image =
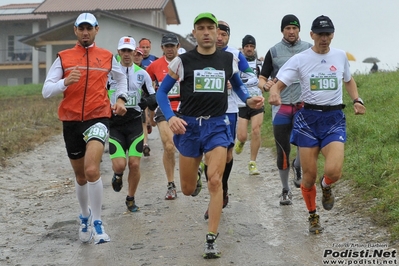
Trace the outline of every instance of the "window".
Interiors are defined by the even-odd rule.
[[[32,53],[32,49],[30,46],[18,41],[21,39],[26,36],[8,36],[8,56],[11,62],[12,61],[31,61]]]

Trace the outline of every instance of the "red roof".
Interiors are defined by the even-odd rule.
[[[162,10],[170,1],[174,4],[174,0],[119,0],[115,1],[105,0],[95,0],[73,1],[74,2],[63,0],[45,0],[35,11],[35,13],[47,13],[60,12],[93,11],[97,9],[104,10],[138,10],[142,9],[151,10]]]

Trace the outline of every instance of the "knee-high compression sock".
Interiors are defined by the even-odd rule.
[[[232,169],[233,163],[233,158],[230,162],[226,163],[225,169],[223,173],[222,181],[223,191],[226,193],[228,190],[228,180]]]
[[[290,169],[288,168],[284,170],[279,170],[279,174],[283,188],[289,191],[290,190],[289,183],[289,173]]]
[[[79,185],[75,178],[75,188],[76,194],[81,210],[82,216],[84,217],[88,217],[90,214],[88,206],[89,204],[88,191],[88,187],[87,183],[84,185]]]
[[[310,212],[314,212],[316,209],[316,185],[314,185],[309,189],[302,186],[302,184],[301,183],[301,188],[302,194],[308,210]]]
[[[93,217],[93,221],[97,220],[101,220],[101,213],[103,194],[103,185],[101,177],[96,181],[94,182],[88,182],[88,190],[92,213]]]

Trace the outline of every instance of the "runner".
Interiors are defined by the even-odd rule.
[[[142,113],[143,132],[144,134],[143,155],[146,157],[150,156],[150,151],[151,151],[150,147],[148,143],[148,134],[151,134],[152,130],[152,127],[149,121],[148,116],[149,118],[149,112],[147,107]],[[138,66],[144,69],[145,71],[146,67],[142,64],[144,51],[139,47],[136,47],[136,49],[133,56],[133,62]],[[145,96],[149,96],[145,94],[145,84],[143,84],[143,91]]]
[[[135,202],[135,195],[140,179],[140,161],[143,149],[143,141],[144,137],[143,132],[141,114],[147,106],[154,111],[156,105],[155,96],[155,91],[152,86],[152,82],[150,77],[146,71],[133,63],[133,57],[136,47],[135,41],[132,37],[124,36],[119,40],[118,47],[118,53],[121,58],[120,65],[127,78],[127,92],[128,96],[126,105],[127,113],[123,116],[115,115],[111,117],[110,124],[110,128],[109,151],[114,173],[112,180],[112,186],[115,192],[121,191],[123,184],[123,174],[127,164],[129,169],[128,178],[128,191],[125,203],[129,211],[134,212],[138,211],[139,209]],[[116,101],[114,90],[116,84],[111,79],[110,86],[110,93],[111,105]],[[148,97],[142,97],[143,92],[142,88],[145,84],[145,93]]]
[[[139,42],[139,46],[143,51],[143,57],[142,64],[144,67],[144,69],[148,67],[151,63],[158,59],[158,57],[154,55],[150,54],[151,48],[151,43],[150,39],[144,38],[142,38]]]
[[[232,53],[238,60],[238,67],[241,72],[241,76],[244,82],[247,87],[257,86],[258,79],[253,71],[249,66],[243,54],[237,49],[227,46],[230,38],[230,27],[225,21],[218,21],[218,33],[216,45],[218,49]],[[227,83],[228,95],[228,108],[226,112],[230,122],[230,131],[234,140],[235,140],[237,124],[238,105],[240,102],[244,106],[246,105],[241,101],[237,95],[232,89],[230,82]],[[228,147],[227,154],[226,164],[222,179],[223,189],[223,209],[227,206],[229,201],[228,188],[228,181],[233,165],[233,151],[234,143]],[[259,174],[256,165],[249,165],[249,170],[254,174]],[[204,213],[204,219],[209,219],[208,210]],[[205,174],[207,167],[207,163],[205,160]]]
[[[301,99],[301,87],[299,82],[295,82],[281,93],[282,104],[277,106],[272,106],[272,114],[273,132],[276,146],[277,156],[277,165],[282,186],[282,191],[280,197],[280,205],[292,205],[292,193],[289,185],[290,157],[291,148],[290,137],[293,125],[294,117],[296,113],[303,105]],[[275,78],[279,70],[290,57],[311,47],[312,44],[302,41],[299,36],[300,28],[300,21],[295,15],[289,14],[282,18],[281,25],[281,31],[283,35],[282,40],[271,48],[267,52],[259,80],[259,88],[269,92],[271,86],[276,82]],[[294,185],[299,189],[302,179],[302,172],[300,164],[300,159],[298,149],[296,155],[291,164],[294,174]]]
[[[227,155],[227,149],[234,141],[230,132],[229,121],[226,113],[228,105],[228,98],[227,79],[231,82],[233,89],[241,99],[253,108],[260,108],[263,104],[263,97],[250,97],[238,74],[237,58],[232,54],[216,49],[217,29],[218,21],[212,13],[201,13],[194,20],[194,27],[193,34],[199,44],[195,49],[177,57],[169,64],[169,73],[163,80],[162,84],[157,93],[157,100],[174,135],[174,141],[179,152],[180,178],[181,188],[184,195],[191,195],[201,190],[201,180],[197,172],[204,153],[207,164],[208,189],[210,196],[208,231],[206,238],[204,258],[219,258],[221,254],[216,245],[215,241],[218,235],[218,228],[223,204],[222,175],[225,167]],[[181,91],[181,104],[177,116],[173,110],[168,99],[168,93],[175,84],[180,79]]]
[[[154,120],[151,116],[150,119],[151,122],[155,121],[159,131],[164,150],[163,155],[163,163],[165,170],[167,181],[167,192],[165,196],[165,200],[173,200],[177,198],[176,187],[174,180],[175,162],[175,155],[176,149],[173,140],[173,134],[160,108],[156,108]],[[167,34],[162,37],[161,46],[164,56],[163,56],[152,63],[146,69],[151,78],[155,83],[160,85],[168,72],[168,65],[174,58],[178,56],[178,50],[180,46],[177,36],[173,34]],[[169,93],[169,97],[172,103],[172,107],[175,112],[178,108],[180,96],[180,86],[178,81],[177,81],[173,90]]]
[[[342,99],[342,89],[343,81],[349,95],[353,101],[355,114],[364,114],[366,110],[362,101],[359,97],[356,83],[350,73],[349,64],[345,51],[331,48],[330,44],[334,36],[335,29],[330,17],[320,16],[313,21],[310,34],[314,42],[312,48],[297,54],[290,58],[282,67],[277,74],[277,83],[271,87],[269,95],[269,104],[274,105],[281,105],[282,101],[280,94],[286,87],[299,80],[302,89],[301,96],[304,102],[304,107],[297,111],[291,136],[291,143],[299,147],[299,152],[303,174],[303,179],[301,185],[302,194],[309,213],[309,232],[318,234],[324,230],[319,221],[319,216],[316,212],[316,198],[317,160],[320,152],[325,158],[324,173],[320,180],[320,185],[323,193],[322,202],[324,209],[331,210],[335,200],[330,186],[341,178],[344,158],[344,144],[346,140],[346,124],[345,115],[342,110],[345,106]]]
[[[248,164],[250,175],[256,175],[260,174],[256,166],[256,159],[261,143],[261,128],[263,121],[264,111],[264,107],[258,110],[254,110],[246,106],[244,106],[239,108],[239,116],[237,128],[237,140],[235,146],[235,150],[236,154],[240,154],[242,151],[247,138],[249,121],[251,125],[250,156],[250,160]],[[262,62],[256,58],[256,41],[254,37],[250,35],[246,35],[242,41],[242,51],[249,65],[253,70],[258,78],[262,66]],[[248,90],[251,96],[258,96],[262,95],[262,91],[256,86],[248,86]]]
[[[77,198],[81,209],[79,232],[79,237],[82,242],[90,242],[93,237],[95,244],[110,242],[110,237],[105,232],[101,216],[103,189],[103,184],[100,174],[100,164],[104,150],[104,144],[107,138],[110,114],[122,115],[126,113],[125,103],[127,98],[126,89],[126,78],[114,56],[110,51],[97,47],[94,41],[99,29],[96,17],[90,13],[81,13],[74,23],[74,32],[78,40],[77,44],[72,48],[59,52],[47,75],[42,92],[44,99],[63,93],[63,97],[58,110],[58,115],[63,125],[63,135],[68,156],[76,177],[75,186]],[[106,86],[108,73],[110,73],[118,85],[115,94],[115,100],[112,106],[107,95]],[[102,61],[101,67],[96,63]]]

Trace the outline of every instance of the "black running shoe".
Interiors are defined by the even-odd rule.
[[[150,152],[151,150],[148,144],[144,144],[143,147],[143,153],[144,157],[148,157],[150,156]]]
[[[122,177],[118,176],[114,174],[113,178],[112,179],[112,186],[114,191],[116,192],[120,192],[123,186],[123,182]]]
[[[127,197],[125,202],[127,207],[128,211],[132,212],[136,212],[140,210],[140,208],[135,204],[135,200],[131,200]]]

